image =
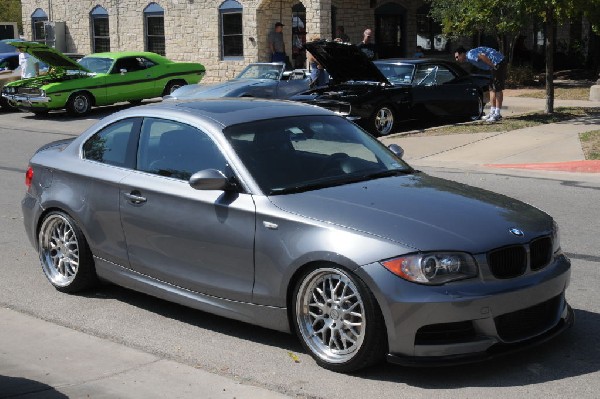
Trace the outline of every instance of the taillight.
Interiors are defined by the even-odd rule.
[[[25,178],[25,183],[28,188],[30,187],[33,179],[33,168],[30,166],[29,166],[26,173]]]

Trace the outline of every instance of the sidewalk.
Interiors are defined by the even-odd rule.
[[[257,387],[240,384],[232,379],[159,357],[81,332],[60,326],[5,308],[0,308],[0,398],[56,399],[61,398],[145,398],[193,398],[240,399],[249,398],[282,399],[286,396]]]
[[[381,138],[382,142],[387,145],[395,143],[401,146],[405,151],[405,159],[414,166],[465,168],[473,167],[494,168],[504,168],[589,173],[600,173],[600,161],[586,161],[578,138],[581,133],[600,129],[600,117],[583,117],[571,121],[543,125],[505,132],[479,133],[421,137],[413,137],[409,134],[394,135]],[[543,110],[545,106],[545,99],[505,96],[503,111],[504,117]],[[567,106],[594,107],[600,108],[600,102],[573,100],[560,101],[556,100],[555,107]]]

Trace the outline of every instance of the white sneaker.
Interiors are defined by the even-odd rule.
[[[481,120],[486,121],[487,121],[495,114],[490,113],[486,115],[481,117]]]
[[[502,118],[502,116],[498,114],[492,114],[486,121],[491,123],[500,121]]]

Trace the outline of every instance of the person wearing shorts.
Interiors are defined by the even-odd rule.
[[[486,47],[479,47],[466,51],[463,47],[459,47],[455,52],[455,59],[460,63],[468,62],[473,65],[482,70],[491,71],[490,94],[491,109],[489,114],[482,119],[491,122],[497,122],[502,118],[501,111],[503,100],[503,89],[504,91],[507,72],[507,61],[505,56],[500,52],[492,48]]]

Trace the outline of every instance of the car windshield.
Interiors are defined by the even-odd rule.
[[[304,116],[265,120],[231,126],[224,130],[224,134],[263,192],[269,195],[288,194],[347,184],[389,176],[411,173],[412,169],[377,140],[352,123],[338,116]]]
[[[21,41],[18,39],[2,39],[4,40],[0,40],[0,53],[16,53],[18,52],[17,48],[7,43],[7,42],[12,41]]]
[[[276,80],[280,79],[280,77],[284,69],[284,64],[250,64],[238,75],[237,79],[267,79]]]
[[[84,57],[78,61],[81,65],[92,72],[97,73],[108,73],[113,62],[113,60],[109,58],[91,57]]]
[[[414,65],[408,64],[379,63],[375,63],[377,67],[388,80],[388,81],[394,85],[405,84],[411,84],[413,76],[414,70]]]

